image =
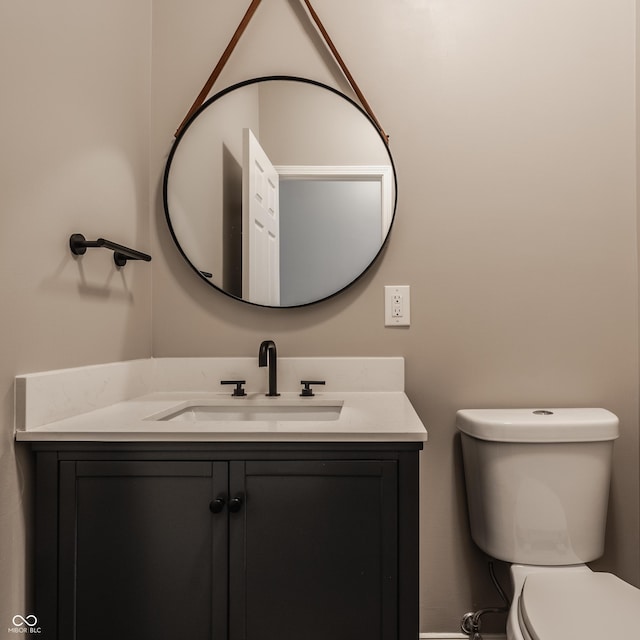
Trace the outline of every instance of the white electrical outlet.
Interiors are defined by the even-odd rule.
[[[404,285],[402,286],[385,286],[385,326],[410,326],[410,285]]]

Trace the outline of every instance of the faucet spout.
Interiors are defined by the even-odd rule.
[[[258,363],[259,367],[263,367],[268,366],[269,391],[266,395],[271,397],[280,395],[277,391],[277,351],[275,342],[272,340],[265,340],[260,344],[258,358]]]

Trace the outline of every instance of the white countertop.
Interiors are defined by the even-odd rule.
[[[253,379],[256,367],[252,359],[187,358],[135,361],[24,375],[16,377],[16,441],[28,442],[336,442],[422,442],[427,440],[427,431],[404,392],[403,360],[399,358],[338,358],[282,359],[282,394],[276,398],[267,398],[261,386],[263,376]],[[198,404],[222,403],[233,406],[238,401],[243,404],[341,405],[338,419],[306,420],[238,420],[216,419],[167,421],[156,419],[181,408],[185,403]],[[248,364],[247,397],[232,398],[229,387],[222,392],[202,390],[217,388],[221,379],[241,374]],[[326,387],[316,387],[313,398],[300,398],[298,381],[302,377],[308,379],[327,379]]]
[[[405,442],[427,440],[427,432],[405,394],[401,392],[386,392],[316,393],[313,400],[342,405],[339,418],[335,420],[307,421],[283,420],[259,420],[249,421],[231,420],[165,421],[147,418],[179,408],[186,402],[206,403],[214,401],[234,402],[229,394],[198,392],[157,392],[87,413],[16,433],[17,441],[152,442]],[[294,393],[283,393],[276,401],[306,401]],[[259,394],[249,394],[246,399],[250,402]]]

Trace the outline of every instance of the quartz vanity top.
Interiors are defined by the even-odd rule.
[[[358,441],[421,441],[426,439],[427,433],[405,394],[401,392],[319,393],[314,398],[342,404],[339,418],[335,420],[309,421],[283,420],[207,420],[174,422],[152,419],[154,415],[178,409],[186,400],[204,404],[211,401],[226,401],[230,394],[157,392],[87,413],[53,422],[33,429],[15,432],[19,441],[180,441],[184,442],[203,441],[323,441],[353,442]],[[297,393],[283,393],[277,400],[297,400]],[[252,400],[255,394],[249,394],[248,401]]]
[[[276,398],[265,397],[266,370],[257,368],[254,358],[160,358],[32,374],[16,377],[16,440],[28,442],[409,442],[424,442],[427,438],[427,431],[404,392],[404,362],[402,358],[282,358],[277,361],[281,395]],[[317,405],[339,408],[339,416],[328,419],[230,419],[166,420],[166,416],[189,404],[208,406],[221,403],[228,407],[261,405],[271,408],[285,405],[304,408]],[[246,378],[247,397],[233,398],[230,390],[219,391],[220,380]],[[299,397],[301,379],[326,380],[326,386],[316,387],[313,398]]]

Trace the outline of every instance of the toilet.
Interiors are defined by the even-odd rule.
[[[585,565],[603,554],[613,445],[618,435],[618,418],[608,410],[597,408],[562,408],[558,409],[483,409],[458,411],[456,423],[461,437],[470,526],[473,540],[489,556],[509,563],[514,596],[507,619],[507,640],[599,640],[640,636],[640,590],[609,573],[594,572]]]

